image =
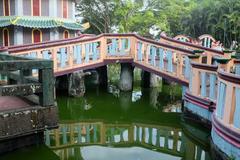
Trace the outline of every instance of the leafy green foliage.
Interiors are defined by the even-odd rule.
[[[113,32],[124,33],[133,32],[145,36],[153,38],[161,32],[163,31],[170,35],[175,36],[179,34],[184,34],[196,38],[203,34],[209,34],[224,43],[224,45],[229,47],[233,41],[240,41],[240,0],[164,0],[108,0],[110,1],[102,0],[81,0],[77,8],[79,15],[84,18],[84,22],[89,21],[92,27],[85,32],[90,33],[98,33]]]
[[[203,34],[210,34],[216,38],[217,39],[224,43],[224,45],[229,47],[232,43],[233,40],[239,42],[240,40],[240,1],[238,0],[200,0],[196,1],[197,5],[192,9],[191,14],[187,16],[182,18],[182,22],[181,25],[183,26],[185,34],[189,35],[193,37],[197,37]]]

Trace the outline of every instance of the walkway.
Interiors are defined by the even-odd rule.
[[[93,69],[107,64],[119,62],[129,62],[138,67],[156,74],[163,77],[187,86],[188,83],[190,64],[188,56],[194,54],[193,49],[200,49],[206,51],[208,54],[208,59],[215,55],[222,56],[224,53],[207,48],[186,43],[185,43],[171,39],[166,39],[162,38],[163,43],[152,40],[133,34],[103,34],[98,36],[90,35],[83,35],[79,37],[65,40],[53,41],[36,44],[9,47],[7,51],[11,54],[35,58],[40,58],[52,60],[54,61],[54,75],[57,76],[64,75],[79,70]],[[187,47],[192,49],[183,49]]]

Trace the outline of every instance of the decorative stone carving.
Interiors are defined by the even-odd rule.
[[[86,75],[90,75],[92,73],[88,72],[85,72],[85,73],[81,70],[82,71],[78,71],[71,73],[73,74],[70,74],[68,81],[69,81],[68,86],[68,93],[70,96],[79,97],[83,96],[85,92],[85,89],[84,78]]]

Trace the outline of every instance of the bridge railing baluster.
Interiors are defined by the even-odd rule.
[[[118,51],[120,51],[120,55],[126,55],[126,40],[128,39],[122,38],[120,39],[119,40],[119,46],[121,46],[120,50]]]
[[[66,48],[60,48],[60,58],[59,56],[60,60],[60,68],[64,68],[66,65]]]
[[[86,143],[90,143],[90,126],[89,125],[85,125],[86,131]]]
[[[95,123],[93,126],[93,142],[96,143],[98,141],[97,136],[97,125]]]
[[[146,52],[146,64],[149,64],[150,51],[151,47],[148,43],[147,45]]]
[[[93,51],[92,49],[93,53],[93,61],[96,61],[97,59],[97,43],[95,41],[93,44]]]
[[[78,125],[77,126],[77,140],[80,145],[82,142],[82,128],[80,124]]]
[[[184,75],[186,79],[189,79],[190,75],[190,61],[188,57],[186,55],[184,59],[185,65],[185,71]]]
[[[53,61],[53,67],[54,71],[57,71],[58,65],[58,61],[57,54],[58,56],[57,50],[54,46],[50,51],[51,52],[51,56]]]
[[[214,101],[216,100],[217,84],[217,66],[213,65],[202,64],[192,63],[191,73],[189,85],[190,93],[196,96],[199,96],[203,98],[207,98],[210,100]]]
[[[87,43],[85,45],[85,61],[83,62],[88,63],[89,63],[89,59],[90,49],[90,45],[91,44]]]
[[[71,45],[67,47],[68,61],[68,67],[73,67],[74,61],[73,63],[74,59],[74,54],[73,49],[73,45]]]
[[[171,54],[174,54],[170,51],[167,51],[167,71],[169,72],[173,72],[173,55]]]
[[[159,60],[159,64],[160,70],[164,70],[164,49],[162,48],[160,48],[159,53],[160,59]]]

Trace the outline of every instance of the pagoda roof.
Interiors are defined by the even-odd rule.
[[[12,25],[25,27],[32,28],[51,28],[62,27],[71,30],[80,30],[80,31],[84,30],[83,26],[80,23],[73,20],[61,18],[48,17],[40,16],[0,16],[0,27],[6,27]]]

